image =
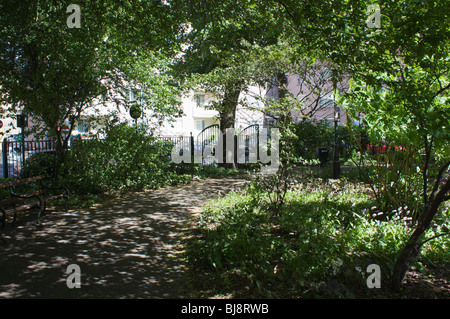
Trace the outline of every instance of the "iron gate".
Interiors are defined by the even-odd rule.
[[[221,136],[222,138],[222,133],[218,124],[214,124],[209,126],[204,129],[198,134],[196,143],[194,143],[194,153],[196,157],[196,162],[199,162],[205,165],[213,164],[216,161],[214,157],[220,151],[215,147],[220,144]]]
[[[237,162],[241,164],[242,163],[256,163],[258,157],[259,143],[259,124],[253,124],[243,129],[237,136],[235,148],[237,155]]]

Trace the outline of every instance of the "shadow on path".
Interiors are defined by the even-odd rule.
[[[44,217],[44,226],[38,229],[34,219],[27,222],[20,222],[14,226],[7,225],[5,232],[7,243],[0,246],[0,298],[189,298],[189,293],[184,289],[182,253],[183,228],[187,226],[192,215],[199,211],[203,201],[223,194],[242,185],[245,180],[237,178],[223,178],[195,181],[187,185],[178,186],[132,194],[125,198],[115,200],[88,211],[70,211],[66,213],[52,213]],[[77,264],[81,270],[81,288],[68,289],[66,282],[68,277],[66,270],[69,264]]]

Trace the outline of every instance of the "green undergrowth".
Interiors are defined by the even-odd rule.
[[[370,264],[380,265],[383,284],[387,286],[396,255],[404,244],[413,229],[406,217],[377,220],[376,208],[368,192],[362,184],[351,183],[347,180],[328,180],[315,179],[305,183],[296,183],[286,194],[285,204],[281,214],[275,214],[271,209],[266,192],[251,185],[241,192],[230,192],[227,196],[208,201],[198,222],[198,233],[188,245],[187,256],[191,271],[191,284],[201,297],[226,296],[249,298],[319,298],[323,297],[342,298],[356,298],[361,295],[376,294],[376,289],[368,289],[366,283],[369,273],[365,271]],[[449,262],[450,238],[442,236],[425,244],[421,260],[414,266],[420,268],[422,263]],[[442,212],[441,225],[428,231],[427,238],[449,226],[448,218],[449,212],[448,207]]]

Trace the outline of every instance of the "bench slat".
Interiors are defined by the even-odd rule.
[[[49,196],[44,198],[45,201],[48,201],[56,199],[62,198],[66,196],[65,194],[59,194],[57,195]]]
[[[39,208],[39,213],[37,217],[37,221],[39,225],[43,225],[40,220],[41,216],[45,211],[47,202],[55,199],[64,198],[66,199],[66,213],[69,196],[69,191],[66,187],[48,188],[40,182],[40,189],[29,190],[29,192],[24,191],[19,194],[15,194],[12,188],[13,186],[42,180],[43,176],[36,176],[34,177],[26,178],[3,183],[0,183],[0,189],[10,188],[10,196],[12,197],[0,201],[1,214],[0,219],[2,225],[1,230],[0,239],[4,240],[3,233],[3,229],[5,225],[6,215],[14,213],[14,223],[18,212],[31,209],[36,207]],[[49,195],[48,190],[56,190],[57,188],[65,191],[61,194],[55,194],[51,191]],[[15,205],[16,202],[21,202],[20,205]]]
[[[12,186],[34,181],[41,180],[42,178],[42,176],[37,176],[33,177],[17,180],[7,182],[3,183],[0,184],[0,189],[3,188],[11,187]]]
[[[8,205],[16,202],[28,199],[29,198],[14,197],[1,201],[0,202],[0,206]],[[43,190],[39,190],[32,193],[26,195],[28,196],[38,196],[43,194],[46,192]]]

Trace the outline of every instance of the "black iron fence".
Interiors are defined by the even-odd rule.
[[[27,159],[31,157],[35,154],[44,153],[55,153],[56,149],[54,140],[28,141],[13,141],[6,138],[0,144],[1,157],[0,160],[0,178],[11,177],[18,176]],[[218,151],[214,149],[218,144],[218,139],[222,136],[222,140],[226,142],[226,137],[221,132],[218,125],[213,125],[202,131],[199,135],[195,137],[191,134],[190,136],[175,136],[157,137],[156,140],[163,141],[172,146],[176,146],[180,153],[190,152],[190,163],[195,163],[194,157],[200,158],[200,163],[204,164],[214,164],[211,160],[211,152],[210,148],[213,148],[213,152]],[[235,163],[238,163],[238,149],[243,149],[239,151],[244,153],[244,160],[239,160],[239,163],[246,163],[253,162],[253,158],[249,152],[250,149],[258,149],[259,129],[258,125],[252,125],[243,130],[238,134],[234,134],[234,157]]]
[[[223,133],[220,129],[218,125],[211,125],[200,132],[197,136],[183,137],[180,141],[174,138],[170,139],[173,143],[180,157],[186,152],[190,152],[190,156],[183,157],[183,161],[191,163],[200,163],[204,165],[219,163],[235,163],[239,164],[256,163],[258,157],[260,133],[259,132],[259,125],[255,124],[247,127],[239,132],[232,131],[232,137],[228,136],[229,133]],[[229,150],[235,157],[229,158],[230,154],[226,154]],[[268,138],[270,140],[270,132]]]
[[[241,150],[244,152],[243,163],[254,163],[259,157],[258,153],[259,153],[259,124],[255,124],[247,127],[242,130],[237,136],[235,144],[235,153],[239,155],[237,150]],[[237,160],[238,163],[242,162],[241,160]]]
[[[55,153],[55,144],[53,140],[27,141],[12,141],[5,138],[1,144],[1,158],[0,177],[12,177],[17,176],[24,165],[27,159],[35,154],[40,153]]]

